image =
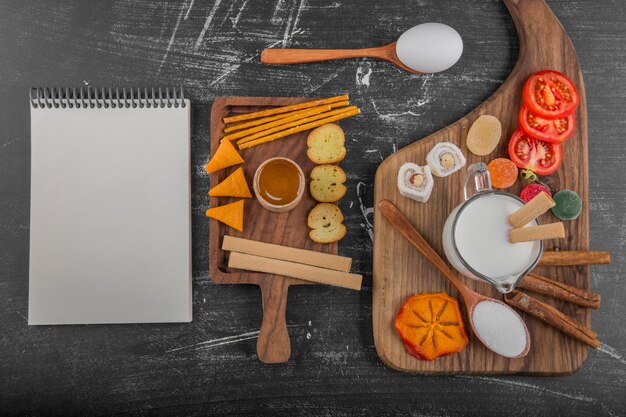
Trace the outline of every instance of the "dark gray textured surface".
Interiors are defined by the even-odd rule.
[[[0,414],[141,414],[394,415],[553,415],[616,416],[626,414],[626,359],[623,254],[626,243],[626,188],[622,176],[626,160],[624,103],[626,95],[626,11],[620,1],[548,1],[577,47],[586,82],[589,120],[591,248],[613,252],[613,265],[592,268],[592,287],[603,295],[603,308],[593,314],[593,326],[605,343],[574,376],[555,378],[515,377],[426,377],[401,374],[387,368],[376,358],[371,329],[371,213],[373,176],[378,163],[395,150],[456,120],[494,92],[514,65],[519,47],[514,27],[504,5],[498,1],[457,1],[259,0],[209,1],[26,2],[0,1]],[[27,327],[29,195],[29,115],[27,89],[31,86],[128,86],[183,85],[193,101],[193,181],[194,321],[190,324]],[[202,215],[208,203],[208,177],[202,168],[208,157],[209,109],[215,97],[226,95],[294,95],[327,96],[347,91],[364,115],[342,122],[348,134],[348,193],[341,203],[350,230],[339,251],[355,258],[354,269],[365,276],[362,293],[313,285],[291,288],[287,313],[293,352],[290,363],[266,367],[256,360],[255,346],[260,320],[260,292],[255,286],[212,286],[207,269],[208,223]],[[456,28],[466,41],[462,61],[445,73],[427,76],[408,75],[381,61],[357,60],[284,67],[262,66],[258,52],[269,45],[308,47],[363,47],[391,42],[405,29],[425,21],[442,21]]]

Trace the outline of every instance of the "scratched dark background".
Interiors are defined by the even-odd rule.
[[[623,180],[626,130],[626,12],[621,1],[548,1],[576,45],[585,77],[589,110],[591,248],[613,252],[613,265],[592,268],[592,287],[604,296],[601,310],[593,313],[593,326],[605,344],[591,353],[583,369],[571,376],[558,378],[457,376],[430,377],[401,374],[385,367],[377,357],[371,331],[371,217],[373,175],[378,164],[392,152],[458,119],[494,92],[513,67],[519,46],[512,19],[501,1],[468,0],[462,1],[257,0],[211,1],[4,1],[0,2],[0,415],[111,415],[127,413],[142,415],[433,415],[558,415],[617,416],[626,414],[626,354],[624,252],[626,241],[626,184]],[[30,150],[28,86],[132,86],[183,85],[193,102],[193,322],[188,324],[27,327]],[[209,156],[209,109],[214,98],[227,95],[328,96],[347,91],[364,115],[342,122],[348,134],[348,193],[341,203],[350,231],[340,246],[341,253],[355,258],[354,269],[365,276],[362,293],[314,285],[290,289],[287,316],[293,352],[290,362],[266,367],[257,360],[255,347],[260,321],[260,291],[254,286],[213,286],[207,271],[208,224],[203,215],[208,203],[208,177],[202,169]],[[459,63],[447,72],[428,76],[409,75],[384,62],[364,59],[283,67],[263,66],[259,61],[259,51],[268,46],[315,47],[363,47],[389,43],[410,26],[427,21],[445,22],[456,28],[465,40],[465,52]]]

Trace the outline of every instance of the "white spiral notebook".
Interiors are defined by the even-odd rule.
[[[184,98],[182,89],[82,89],[33,88],[30,95],[31,113],[31,183],[29,301],[28,323],[32,325],[108,323],[189,322],[192,318],[191,287],[190,136],[190,102]]]

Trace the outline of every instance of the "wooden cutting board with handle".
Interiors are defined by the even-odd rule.
[[[408,243],[375,208],[381,199],[391,200],[411,221],[432,246],[443,256],[441,233],[447,216],[463,199],[462,189],[467,167],[474,162],[488,162],[495,158],[508,156],[507,147],[511,134],[517,129],[522,87],[528,76],[540,70],[551,69],[562,72],[574,81],[580,93],[580,105],[576,114],[578,125],[574,134],[563,146],[564,162],[557,172],[543,180],[555,189],[575,190],[583,199],[583,211],[577,220],[565,222],[566,239],[545,242],[545,249],[588,250],[589,232],[587,130],[587,111],[582,73],[573,45],[560,23],[543,0],[504,0],[516,25],[520,40],[520,51],[517,64],[504,84],[489,98],[466,116],[455,123],[394,153],[381,164],[376,173],[375,182],[373,301],[373,328],[375,344],[379,356],[388,366],[401,371],[425,373],[531,374],[560,375],[573,373],[581,367],[587,356],[587,347],[535,318],[524,315],[533,342],[529,354],[522,359],[507,359],[488,351],[471,333],[469,344],[462,352],[432,361],[421,361],[407,354],[404,346],[393,326],[395,317],[406,298],[415,293],[444,291],[454,296],[459,295],[433,266]],[[425,165],[427,152],[437,143],[445,141],[455,143],[467,157],[467,165],[460,171],[445,178],[435,177],[434,190],[428,202],[423,204],[401,196],[396,185],[398,169],[405,161]],[[471,124],[484,113],[500,118],[504,130],[500,145],[489,155],[479,158],[469,152],[466,145],[466,137]],[[588,266],[538,268],[537,273],[585,289],[589,287]],[[533,294],[581,322],[590,325],[590,312],[586,309]],[[470,287],[486,295],[502,297],[497,291],[486,284],[465,279]],[[541,222],[553,222],[558,220],[550,213],[542,215]],[[521,187],[519,182],[507,191],[517,195]]]
[[[291,351],[285,316],[288,290],[291,285],[311,284],[310,282],[288,277],[232,269],[228,268],[228,252],[221,250],[223,236],[227,235],[298,248],[333,254],[338,254],[338,244],[317,244],[308,237],[307,215],[316,203],[307,190],[301,201],[293,210],[283,213],[274,213],[264,209],[255,198],[245,200],[244,217],[244,232],[239,232],[213,219],[210,219],[209,258],[209,266],[212,282],[216,284],[255,284],[261,288],[263,317],[257,345],[257,353],[260,360],[265,363],[281,363],[289,360]],[[301,167],[307,179],[315,164],[308,160],[306,140],[309,132],[301,132],[284,139],[278,140],[245,150],[240,152],[245,162],[242,166],[251,191],[254,173],[260,164],[270,158],[280,156],[292,159]],[[284,97],[221,97],[214,101],[211,113],[211,155],[215,153],[223,135],[224,117],[263,110],[273,107],[289,105],[311,100],[314,98]],[[215,186],[240,166],[235,166],[215,172],[211,175],[210,182],[211,188]],[[238,198],[218,197],[210,197],[210,207],[215,207],[239,200]]]

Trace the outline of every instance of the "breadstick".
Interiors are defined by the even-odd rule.
[[[223,119],[226,124],[227,124],[239,121],[247,120],[289,112],[295,110],[302,109],[348,100],[348,94],[342,95],[324,99],[317,100],[291,105],[246,114],[228,117]]]
[[[358,108],[352,109],[339,114],[299,126],[289,129],[267,136],[239,145],[239,149],[241,150],[249,148],[268,142],[278,139],[300,132],[312,129],[319,126],[349,117],[360,114],[360,111]]]
[[[224,133],[228,133],[239,130],[248,128],[262,124],[292,116],[306,112],[308,110],[297,110],[290,112],[267,117],[254,120],[229,126],[224,129]],[[349,102],[347,101],[343,101],[327,104],[331,109],[336,108],[348,106]]]
[[[331,110],[330,105],[323,105],[307,109],[302,111],[298,114],[283,118],[267,123],[224,136],[222,140],[232,140],[248,136],[258,132],[262,132],[278,126],[282,126],[294,121],[302,120],[310,116],[316,115],[327,111]]]
[[[321,119],[336,115],[351,110],[357,109],[356,106],[350,106],[348,107],[334,110],[312,116],[302,119],[297,120],[292,122],[255,133],[238,140],[236,144],[241,145],[261,137],[290,128],[298,126]]]

